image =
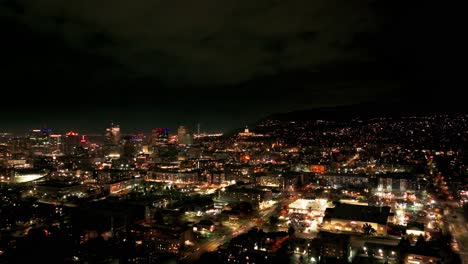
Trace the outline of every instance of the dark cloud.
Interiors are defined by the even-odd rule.
[[[47,0],[23,0],[16,4],[21,10],[19,18],[33,29],[61,35],[68,46],[89,52],[96,52],[128,67],[137,74],[146,75],[155,75],[169,83],[221,84],[242,82],[258,76],[275,74],[285,70],[303,68],[313,69],[318,66],[344,60],[367,60],[366,55],[355,49],[342,49],[352,41],[355,33],[375,29],[374,18],[367,1],[354,1],[350,4],[346,1],[313,1],[299,0],[281,1],[273,0],[239,1],[234,0],[170,1],[141,0],[130,3],[124,0],[102,1],[85,0],[75,1]]]
[[[459,97],[453,94],[454,80],[458,72],[451,60],[457,58],[461,46],[454,36],[460,35],[457,8],[440,2],[432,4],[426,1],[346,0],[313,1],[307,0],[202,0],[196,1],[174,0],[141,0],[130,2],[126,0],[0,0],[0,64],[2,76],[3,98],[13,98],[1,106],[0,118],[17,121],[19,117],[33,120],[56,119],[58,123],[69,117],[69,123],[87,121],[82,115],[99,116],[100,122],[118,115],[129,124],[133,121],[143,123],[150,118],[164,122],[195,122],[201,120],[215,120],[224,127],[232,127],[246,120],[252,121],[269,113],[307,108],[389,100],[406,101],[449,101]],[[39,108],[36,114],[30,110]]]

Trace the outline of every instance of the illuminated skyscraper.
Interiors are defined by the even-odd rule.
[[[110,127],[106,129],[106,145],[119,145],[120,140],[121,138],[120,129],[119,125],[114,125],[112,122]]]
[[[71,132],[66,133],[64,143],[63,150],[66,155],[72,154],[75,149],[75,148],[79,147],[81,143],[80,141],[81,139],[78,133],[73,131],[69,131]]]
[[[53,153],[57,153],[62,152],[63,148],[63,139],[64,137],[60,134],[51,134],[50,137],[50,152]]]
[[[30,143],[33,146],[40,146],[49,145],[49,138],[51,131],[50,129],[33,129],[35,130],[31,130],[28,136]]]
[[[167,128],[157,128],[152,130],[151,139],[151,144],[154,146],[158,145],[167,144],[168,143],[169,135],[169,129]]]
[[[28,136],[28,140],[29,142],[30,148],[34,154],[40,155],[44,154],[49,153],[51,144],[50,141],[50,135],[52,131],[53,130],[47,129],[33,129],[35,130],[31,130]]]
[[[180,126],[178,129],[178,138],[179,144],[184,145],[192,145],[193,143],[193,134],[191,130],[190,129],[183,126]]]

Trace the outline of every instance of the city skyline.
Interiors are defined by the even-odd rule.
[[[193,264],[201,263],[382,264],[417,263],[468,264],[468,154],[468,110],[463,90],[466,82],[462,58],[465,9],[449,2],[414,0],[200,0],[194,1],[172,0],[0,0],[0,263],[170,263]]]
[[[0,0],[0,264],[21,263],[73,263],[288,264],[468,264],[468,110],[463,90],[466,82],[462,58],[465,9],[449,2],[416,0],[190,0]]]
[[[0,262],[13,263],[46,262],[51,263],[253,263],[366,263],[411,264],[418,260],[427,263],[468,264],[467,243],[468,191],[466,159],[466,137],[468,114],[430,114],[404,117],[380,116],[369,112],[366,118],[352,118],[352,110],[332,108],[320,114],[330,117],[325,120],[308,111],[275,115],[230,135],[194,133],[189,127],[179,126],[175,135],[163,127],[153,128],[150,133],[127,135],[115,121],[108,123],[101,138],[86,136],[75,130],[60,135],[49,129],[35,129],[26,134],[0,134]],[[360,111],[373,109],[364,104]]]
[[[388,117],[397,118],[418,117],[430,115],[463,115],[468,112],[460,105],[445,106],[442,108],[433,107],[429,108],[422,108],[417,105],[405,105],[399,104],[398,109],[394,109],[393,104],[371,104],[346,105],[340,106],[309,109],[301,109],[296,111],[271,113],[260,118],[241,120],[226,127],[220,126],[216,126],[216,120],[213,121],[214,126],[204,123],[197,122],[192,120],[182,123],[177,120],[166,121],[166,125],[158,122],[145,121],[139,122],[123,122],[122,133],[128,135],[141,133],[150,134],[155,129],[165,129],[169,134],[176,135],[178,134],[177,130],[182,126],[201,133],[224,133],[230,134],[238,132],[249,126],[255,127],[261,121],[267,119],[274,119],[308,120],[312,121],[320,119],[327,120],[350,120],[355,118],[365,120],[375,118],[384,118]],[[34,130],[41,129],[49,130],[54,133],[58,133],[65,134],[71,131],[75,131],[81,134],[86,134],[98,136],[105,136],[107,127],[115,125],[120,126],[120,123],[104,120],[96,120],[92,126],[82,126],[73,119],[73,123],[61,122],[52,122],[51,124],[46,122],[37,122],[37,125],[5,126],[0,126],[0,133],[26,134]],[[368,108],[373,108],[378,107],[381,109],[371,112],[366,112]]]

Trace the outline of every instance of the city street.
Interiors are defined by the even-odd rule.
[[[206,252],[211,252],[216,250],[220,246],[231,240],[231,238],[247,232],[252,228],[256,226],[260,226],[261,227],[263,223],[267,222],[269,218],[276,210],[276,205],[258,212],[259,221],[252,221],[249,219],[244,219],[238,220],[238,224],[232,225],[235,229],[231,231],[220,232],[219,229],[214,232],[215,236],[209,238],[198,245],[194,246],[193,251],[189,251],[185,253],[181,259],[185,263],[190,263],[194,262],[199,259],[202,254]],[[287,200],[282,200],[278,203],[280,204]],[[227,222],[226,225],[230,225]]]
[[[467,224],[464,220],[464,217],[459,210],[455,209],[457,205],[454,207],[445,207],[448,209],[448,213],[444,217],[448,224],[448,228],[454,239],[452,247],[456,253],[457,251],[460,255],[463,263],[466,264],[468,263],[468,228]]]

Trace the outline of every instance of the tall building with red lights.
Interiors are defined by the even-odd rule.
[[[71,131],[67,133],[66,133],[64,142],[63,149],[64,154],[68,155],[72,154],[77,147],[81,146],[81,138],[77,132]]]

